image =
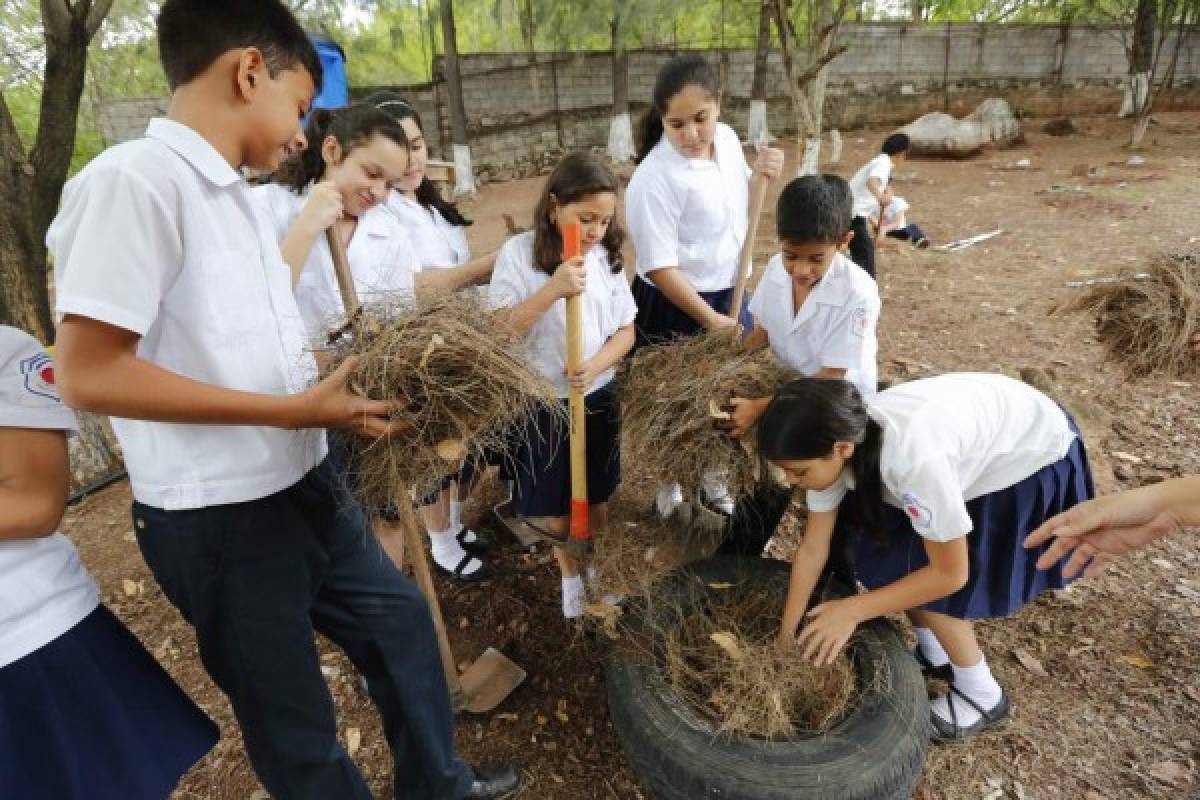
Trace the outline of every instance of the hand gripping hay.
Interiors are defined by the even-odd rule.
[[[1123,273],[1102,282],[1057,307],[1058,312],[1085,311],[1094,315],[1097,333],[1112,358],[1123,363],[1131,375],[1140,376],[1156,373],[1179,377],[1193,376],[1200,372],[1200,358],[1192,350],[1192,338],[1200,333],[1200,248],[1157,254],[1145,268],[1133,274]]]
[[[397,416],[412,422],[413,430],[381,441],[348,436],[351,485],[357,498],[371,511],[393,508],[404,515],[412,512],[411,498],[419,499],[436,489],[443,477],[457,473],[465,459],[487,455],[503,457],[512,450],[515,425],[543,404],[553,409],[560,406],[554,387],[527,365],[522,339],[473,293],[459,292],[424,301],[414,310],[410,299],[383,300],[366,305],[353,323],[353,332],[335,347],[336,356],[330,370],[350,355],[362,356],[350,383],[363,396],[395,403]]]
[[[750,353],[731,348],[729,330],[702,334],[642,349],[630,360],[622,380],[623,428],[623,459],[657,479],[677,481],[688,490],[698,491],[704,473],[721,473],[731,494],[736,497],[748,494],[758,482],[759,462],[751,432],[736,440],[713,424],[726,417],[726,408],[733,397],[755,398],[771,395],[794,374],[778,363],[767,348]]]

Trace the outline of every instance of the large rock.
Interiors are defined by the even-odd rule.
[[[960,120],[941,112],[934,112],[925,115],[899,130],[908,135],[912,142],[912,154],[957,157],[967,157],[977,154],[987,145],[1010,145],[1021,140],[1020,125],[1007,102],[999,98],[989,98],[979,105],[974,112]]]

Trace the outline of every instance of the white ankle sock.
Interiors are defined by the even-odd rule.
[[[582,576],[562,577],[562,604],[563,616],[568,619],[574,619],[583,615],[586,598],[586,592]]]
[[[432,556],[435,562],[444,569],[453,571],[467,554],[456,539],[456,530],[452,527],[449,531],[436,532],[430,531],[429,536]],[[471,575],[484,565],[479,559],[473,558],[464,567],[462,571],[463,576]]]
[[[953,676],[953,686],[964,695],[968,697],[984,710],[991,710],[998,704],[1002,696],[1002,689],[996,681],[985,659],[982,656],[978,664],[968,667],[961,667],[952,663]],[[980,714],[970,705],[951,693],[934,700],[931,704],[931,711],[947,723],[956,720],[959,727],[968,727],[980,719]],[[949,706],[950,702],[954,703],[954,716],[952,716]]]
[[[913,627],[921,651],[925,658],[935,667],[943,666],[949,662],[949,657],[939,641],[929,628]]]
[[[451,498],[449,501],[449,518],[451,529],[463,524],[462,516],[466,505],[466,501],[461,501]]]

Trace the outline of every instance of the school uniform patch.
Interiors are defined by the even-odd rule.
[[[928,529],[932,523],[932,514],[929,508],[926,506],[914,495],[907,493],[901,497],[903,508],[905,512],[915,524]]]
[[[22,360],[19,365],[24,378],[24,387],[29,393],[58,402],[62,401],[55,387],[55,379],[53,361],[47,353],[39,353],[38,355]]]
[[[852,316],[852,322],[851,329],[853,334],[861,338],[865,336],[868,330],[870,322],[870,312],[864,307],[855,310]]]

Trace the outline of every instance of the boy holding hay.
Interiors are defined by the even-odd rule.
[[[636,305],[624,275],[621,248],[625,234],[615,218],[619,182],[608,166],[586,152],[566,155],[547,180],[534,214],[534,229],[510,238],[499,252],[488,294],[494,306],[510,308],[511,325],[527,338],[531,358],[538,370],[556,387],[564,404],[570,387],[585,393],[587,484],[593,531],[605,526],[608,500],[620,480],[619,410],[612,384],[616,366],[633,348]],[[566,541],[571,496],[568,432],[564,413],[541,408],[520,429],[511,467],[514,479],[513,507],[522,516],[541,519],[551,533]],[[562,574],[562,612],[567,620],[582,616],[587,599],[580,564],[561,547],[553,548]],[[584,296],[584,366],[574,374],[567,371],[565,297]],[[581,225],[583,254],[561,263],[562,241],[561,226],[570,222]]]
[[[336,713],[321,669],[314,628],[340,645],[368,681],[392,749],[396,795],[408,798],[501,798],[517,792],[521,775],[511,767],[473,771],[455,753],[453,717],[431,617],[421,594],[386,559],[326,458],[325,428],[341,428],[376,438],[402,434],[406,422],[391,419],[393,405],[360,397],[347,387],[357,363],[352,358],[311,389],[315,369],[280,248],[238,169],[274,170],[288,153],[307,145],[297,122],[309,109],[322,70],[313,46],[281,0],[165,0],[157,20],[158,46],[172,96],[168,118],[152,120],[145,137],[107,150],[70,181],[47,239],[56,270],[60,391],[68,404],[111,416],[132,478],[134,529],[142,553],[166,595],[194,627],[204,668],[232,702],[253,767],[272,797],[372,799],[368,785],[337,737]]]

